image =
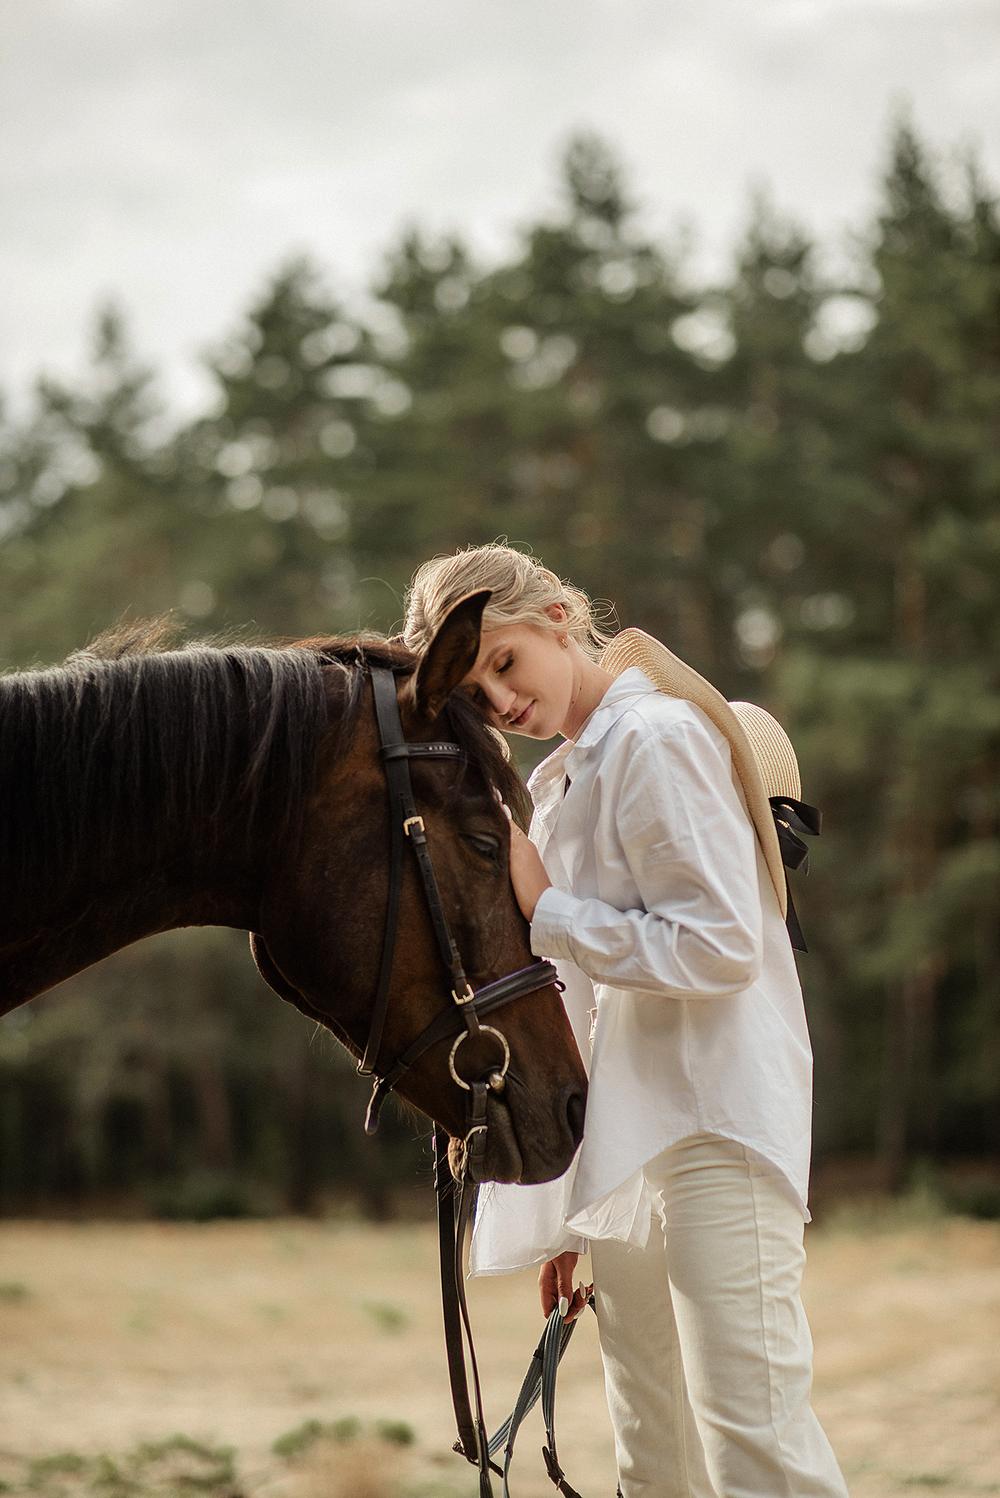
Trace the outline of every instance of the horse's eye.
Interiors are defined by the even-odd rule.
[[[500,841],[493,837],[481,834],[465,834],[466,839],[480,855],[494,862],[498,862],[500,853]]]

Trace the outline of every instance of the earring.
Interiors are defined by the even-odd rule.
[[[560,644],[563,649],[568,648],[569,643],[568,636],[560,636]]]

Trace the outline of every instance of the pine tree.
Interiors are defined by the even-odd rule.
[[[110,306],[96,320],[89,370],[81,393],[50,377],[39,380],[27,420],[9,432],[0,486],[9,530],[0,560],[3,599],[1,628],[8,663],[36,661],[43,649],[58,658],[110,623],[108,601],[116,614],[133,597],[143,597],[145,609],[154,613],[171,606],[176,585],[176,540],[174,508],[165,472],[162,410],[150,373],[132,351],[122,315]]]
[[[1000,1018],[997,1011],[1000,941],[996,919],[1000,886],[998,632],[995,602],[1000,586],[996,499],[998,466],[996,412],[1000,407],[998,344],[998,223],[995,203],[974,183],[957,204],[948,203],[936,170],[910,127],[897,129],[873,255],[875,326],[862,348],[829,365],[828,423],[836,448],[829,493],[833,508],[820,555],[828,577],[839,579],[826,618],[817,610],[786,676],[787,690],[804,705],[828,796],[844,810],[843,833],[828,845],[826,900],[845,957],[836,966],[850,972],[841,1002],[845,1052],[868,1081],[868,1099],[879,1111],[879,1145],[888,1181],[900,1185],[914,1154],[964,1146],[985,1136],[1000,1144]],[[881,1052],[880,1074],[870,1073],[870,1052]]]
[[[664,406],[684,400],[689,360],[671,339],[671,325],[691,304],[676,284],[675,268],[636,230],[618,164],[602,142],[585,136],[570,143],[562,168],[560,213],[527,229],[513,258],[489,270],[479,270],[459,241],[433,245],[413,233],[394,253],[378,293],[402,329],[399,353],[384,362],[413,398],[408,411],[371,436],[377,462],[365,494],[372,547],[364,567],[374,570],[376,549],[398,560],[390,570],[393,585],[400,588],[416,561],[437,551],[508,535],[515,544],[530,544],[549,564],[612,597],[630,599],[633,623],[661,618],[673,555],[669,526],[684,501],[678,459],[654,435]]]
[[[359,436],[358,410],[381,393],[366,331],[325,291],[317,269],[299,259],[277,273],[251,308],[243,326],[226,339],[208,362],[220,392],[213,412],[180,434],[175,445],[178,487],[189,494],[198,510],[197,548],[189,553],[186,592],[194,616],[231,625],[253,620],[264,632],[304,636],[346,628],[356,622],[355,572],[350,549],[351,489],[371,460]]]

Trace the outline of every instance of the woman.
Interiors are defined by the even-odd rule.
[[[579,1315],[588,1292],[572,1285],[578,1257],[589,1245],[606,1386],[623,1497],[845,1498],[844,1479],[810,1404],[812,1347],[800,1296],[810,1141],[811,1056],[798,979],[784,918],[784,879],[767,797],[739,720],[709,684],[641,632],[627,631],[608,647],[587,597],[531,558],[498,544],[436,559],[418,569],[407,598],[405,639],[420,649],[458,598],[490,588],[479,653],[463,684],[495,727],[539,740],[565,739],[528,781],[535,808],[530,839],[511,825],[510,874],[536,953],[557,962],[574,1031],[591,1073],[585,1137],[573,1167],[556,1183],[483,1191],[473,1241],[473,1273],[501,1273],[539,1262],[542,1309]]]

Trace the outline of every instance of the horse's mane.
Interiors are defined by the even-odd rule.
[[[384,664],[401,673],[413,672],[416,658],[402,644],[379,637],[335,637],[266,645],[214,640],[176,644],[174,626],[161,619],[127,623],[98,637],[57,667],[0,674],[0,873],[19,888],[68,876],[85,864],[96,879],[107,861],[159,853],[171,857],[197,816],[204,840],[206,815],[218,834],[237,811],[242,834],[249,840],[265,825],[269,834],[296,834],[301,821],[319,739],[331,725],[322,668],[337,664],[347,676],[346,707],[338,728],[344,745],[362,709],[367,664]],[[517,808],[523,807],[524,789],[470,701],[456,693],[447,709],[453,732],[472,764]],[[159,846],[150,847],[151,826]]]

